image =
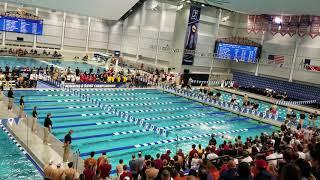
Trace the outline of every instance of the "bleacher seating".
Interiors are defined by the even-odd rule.
[[[256,76],[244,73],[237,72],[233,72],[233,80],[234,80],[239,83],[241,87],[254,87],[263,89],[268,88],[272,89],[279,92],[286,92],[289,97],[301,100],[317,100],[317,103],[320,103],[320,88],[318,87],[301,84],[297,83],[280,80],[264,77]]]

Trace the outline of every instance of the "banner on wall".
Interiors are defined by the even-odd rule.
[[[314,38],[318,36],[320,32],[319,33],[320,27],[320,16],[312,16],[311,19],[311,24],[309,34],[312,37],[310,38]]]
[[[288,33],[291,37],[295,35],[297,32],[299,21],[300,20],[300,16],[291,16],[290,22],[288,26]]]
[[[250,33],[254,31],[255,19],[255,15],[248,15],[247,26],[247,32]]]
[[[257,15],[255,16],[254,31],[256,33],[258,33],[263,31],[264,22],[265,20],[263,16],[261,15]]]
[[[299,26],[298,31],[298,35],[300,36],[304,36],[308,33],[308,29],[310,24],[310,16],[308,15],[302,15],[304,16],[300,16]]]
[[[185,45],[183,57],[182,65],[193,65],[194,57],[198,36],[198,32],[199,22],[200,18],[201,8],[196,6],[191,6],[190,9],[190,11],[188,23],[186,36],[185,41]]]
[[[282,36],[286,36],[284,35],[288,34],[289,29],[290,17],[291,16],[283,16],[282,19],[282,21],[280,29],[280,33]]]

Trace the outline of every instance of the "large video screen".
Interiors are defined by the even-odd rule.
[[[224,59],[231,60],[239,62],[256,63],[259,55],[259,47],[254,46],[250,46],[234,44],[225,43],[221,42],[217,42],[216,45],[215,50],[216,58],[220,59]]]
[[[42,35],[43,33],[43,20],[37,20],[31,19],[21,18],[6,16],[0,16],[0,31],[3,31],[21,33],[27,34]]]

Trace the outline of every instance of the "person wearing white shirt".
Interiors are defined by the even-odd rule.
[[[192,157],[191,165],[191,169],[193,169],[197,171],[198,170],[200,165],[202,162],[203,161],[199,158],[197,153],[195,153],[193,159]]]
[[[245,157],[240,161],[242,162],[251,163],[253,160],[251,156],[249,156],[249,152],[245,151],[243,153],[245,154],[243,156]]]
[[[303,145],[299,144],[300,145],[297,145],[298,152],[297,152],[299,156],[299,159],[306,159],[306,155],[303,151]]]
[[[274,165],[272,166],[277,167],[278,161],[279,159],[283,158],[283,157],[282,153],[278,152],[274,152],[276,153],[273,153],[266,157],[266,159],[268,163]]]

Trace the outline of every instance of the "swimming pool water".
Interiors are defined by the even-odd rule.
[[[16,103],[21,95],[25,95],[25,109],[28,114],[31,114],[33,106],[37,105],[39,114],[39,122],[42,126],[45,117],[48,112],[52,112],[53,129],[53,133],[57,138],[62,140],[70,128],[74,130],[72,145],[73,150],[80,149],[80,155],[84,158],[92,151],[102,152],[105,151],[110,158],[113,169],[120,159],[130,160],[131,154],[141,151],[145,154],[155,155],[157,153],[162,153],[169,149],[173,151],[180,148],[187,152],[191,149],[191,144],[200,144],[204,147],[207,145],[210,138],[210,134],[228,131],[227,136],[217,136],[217,142],[221,143],[225,140],[234,140],[239,134],[244,138],[251,136],[253,137],[263,132],[269,133],[278,129],[270,125],[261,124],[251,119],[235,115],[229,112],[221,111],[213,107],[204,105],[194,101],[157,90],[140,90],[98,89],[90,89],[87,91],[82,91],[81,94],[87,94],[93,99],[100,100],[104,105],[108,104],[119,110],[124,111],[137,118],[152,118],[144,120],[156,126],[165,128],[169,133],[168,137],[164,137],[149,131],[142,130],[143,128],[132,123],[123,121],[124,119],[108,113],[79,97],[62,90],[52,91],[15,91]],[[180,141],[176,141],[177,137]],[[239,131],[244,129],[248,130]]]
[[[73,70],[74,70],[78,67],[82,72],[86,71],[88,72],[91,66],[94,70],[95,73],[98,67],[99,69],[100,67],[100,72],[102,72],[104,68],[93,65],[90,65],[84,62],[78,61],[73,61],[53,60],[44,60],[42,61],[37,59],[18,57],[20,58],[14,57],[0,57],[0,66],[4,71],[4,67],[8,65],[11,68],[9,69],[13,69],[13,67],[36,67],[36,68],[40,67],[44,68],[48,65],[50,66],[51,64],[59,66],[63,68],[67,68],[69,67]]]
[[[34,166],[26,157],[16,146],[8,137],[6,133],[4,131],[0,130],[0,160],[1,158],[0,165],[0,179],[7,180],[15,180],[19,179],[24,180],[35,180],[39,179],[39,180],[43,179],[39,172],[38,171]]]

